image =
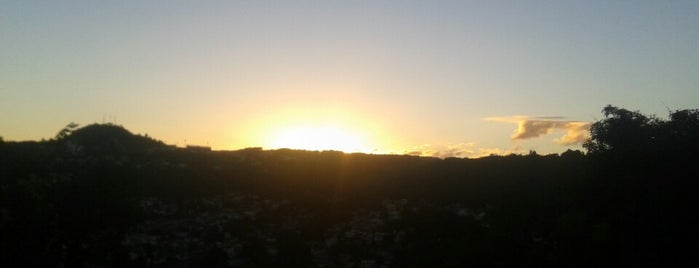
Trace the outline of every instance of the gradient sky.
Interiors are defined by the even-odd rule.
[[[542,153],[560,152],[581,147],[564,141],[578,137],[585,123],[601,118],[600,110],[608,104],[665,117],[668,109],[699,108],[699,1],[270,1],[21,1],[0,2],[0,135],[6,140],[34,140],[53,137],[66,123],[114,122],[140,134],[147,134],[171,144],[205,144],[217,149],[237,149],[256,146],[270,148],[269,135],[300,126],[339,128],[362,137],[369,151],[403,153],[419,151],[426,155],[476,156],[491,153],[527,152],[532,149]]]

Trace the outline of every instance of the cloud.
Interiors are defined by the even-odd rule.
[[[509,149],[493,148],[488,148],[478,147],[475,143],[469,142],[467,143],[461,143],[446,145],[434,145],[426,144],[412,148],[404,152],[404,154],[416,156],[425,156],[441,158],[457,157],[458,158],[476,158],[494,155],[500,155],[517,154],[522,153],[521,149],[517,146]]]
[[[526,120],[530,118],[526,116],[517,115],[517,116],[497,117],[488,117],[483,119],[486,121],[498,122],[513,123],[517,123],[523,120]]]
[[[474,153],[475,145],[474,143],[458,143],[460,144],[444,145],[436,145],[424,144],[410,149],[404,154],[419,156],[428,156],[441,158],[456,157],[468,157]]]
[[[533,117],[533,119],[546,120],[561,120],[566,118],[562,116],[539,116],[537,117]]]
[[[554,141],[559,144],[568,146],[582,143],[589,138],[589,130],[591,123],[578,121],[566,121],[564,117],[556,116],[533,117],[521,116],[512,116],[510,117],[490,117],[483,119],[487,121],[511,123],[516,123],[518,127],[511,137],[514,140],[520,140],[537,138],[557,130],[563,130],[567,133]]]
[[[564,145],[572,145],[579,144],[589,139],[589,130],[592,123],[586,122],[569,122],[564,128],[568,131],[565,135],[555,141],[558,143]]]

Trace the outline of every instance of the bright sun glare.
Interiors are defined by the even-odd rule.
[[[268,145],[271,148],[283,148],[313,150],[337,150],[345,152],[366,152],[366,143],[360,135],[339,127],[311,126],[302,126],[300,127],[294,127],[283,129],[278,131],[272,136]]]

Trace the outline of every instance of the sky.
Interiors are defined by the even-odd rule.
[[[5,140],[47,140],[72,121],[83,125],[106,122],[122,125],[134,133],[145,134],[176,146],[203,145],[218,150],[291,147],[449,157],[476,157],[491,154],[525,153],[532,149],[540,153],[559,153],[568,149],[580,149],[590,123],[602,118],[601,109],[607,104],[665,117],[670,109],[699,108],[699,1],[240,1],[0,1],[0,135]]]

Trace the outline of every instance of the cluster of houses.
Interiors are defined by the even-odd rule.
[[[147,219],[128,233],[121,244],[127,248],[130,261],[143,265],[155,267],[186,263],[196,265],[205,260],[210,261],[213,255],[220,259],[219,264],[237,267],[257,266],[255,258],[261,256],[272,260],[280,258],[286,242],[280,234],[293,233],[302,238],[303,234],[321,215],[298,207],[288,200],[274,200],[261,198],[252,194],[231,193],[224,195],[187,200],[166,200],[155,198],[145,198],[140,202]],[[422,201],[397,200],[382,200],[371,209],[358,209],[352,212],[349,220],[334,223],[321,231],[322,237],[309,238],[300,242],[308,256],[310,264],[317,267],[388,267],[411,229],[403,221],[407,218],[419,216],[422,211],[433,209],[437,205]],[[485,224],[485,212],[474,212],[457,204],[451,204],[440,208],[460,217],[470,217]]]

